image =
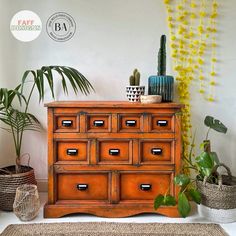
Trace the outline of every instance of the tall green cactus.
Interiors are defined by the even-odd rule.
[[[165,76],[166,74],[166,36],[164,35],[162,35],[160,41],[160,48],[158,54],[158,76]]]
[[[136,68],[133,72],[133,76],[132,74],[129,79],[130,83],[130,86],[139,86],[140,84],[140,73]]]

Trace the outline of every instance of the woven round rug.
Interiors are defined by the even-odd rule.
[[[201,236],[225,236],[227,235],[224,231],[219,225],[213,224],[201,224],[197,223],[187,224],[170,223],[166,224],[158,223],[141,223],[124,223],[93,222],[89,223],[70,223],[30,224],[25,224],[9,225],[0,236],[55,236],[160,236],[158,235],[167,236],[182,235],[188,236],[192,235]]]

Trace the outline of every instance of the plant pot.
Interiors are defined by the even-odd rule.
[[[22,185],[25,184],[37,184],[33,168],[26,166],[21,166],[22,172],[23,173],[11,174],[4,174],[0,172],[0,209],[6,211],[12,211],[13,209],[13,205],[17,188]],[[3,168],[13,172],[15,170],[15,166],[11,166]]]
[[[207,177],[204,178],[204,181],[197,180],[196,182],[198,190],[201,194],[202,200],[202,207],[199,208],[200,213],[205,214],[204,216],[210,219],[213,218],[219,222],[231,222],[236,221],[236,177],[232,176],[229,168],[223,164],[218,164],[215,168],[213,172],[216,173],[217,168],[221,166],[226,168],[228,175],[222,175],[218,174],[219,183],[217,184],[207,183]]]
[[[145,86],[127,86],[126,89],[126,94],[130,102],[140,102],[140,96],[143,95],[144,95],[145,91]]]
[[[151,95],[161,95],[162,97],[162,101],[165,102],[171,102],[173,101],[174,91],[174,80],[173,76],[168,76],[168,75],[166,76],[150,76],[148,80],[148,94]]]

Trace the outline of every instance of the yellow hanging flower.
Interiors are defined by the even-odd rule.
[[[193,2],[190,4],[191,8],[196,8],[198,6]]]
[[[204,80],[204,76],[202,75],[200,75],[199,78],[199,80],[202,80],[200,81]]]
[[[170,0],[164,0],[165,5],[166,4],[170,4]]]
[[[214,102],[215,101],[213,97],[211,96],[209,96],[208,99],[209,102]]]
[[[216,72],[214,71],[213,71],[209,74],[212,76],[216,76]]]
[[[213,80],[211,80],[209,84],[212,86],[215,86],[216,84],[217,83]]]
[[[204,89],[200,89],[199,92],[200,94],[204,94],[205,92],[205,90]]]
[[[212,62],[216,62],[218,60],[216,58],[212,58],[211,60]]]
[[[202,11],[199,13],[201,17],[205,17],[207,15],[206,12]]]

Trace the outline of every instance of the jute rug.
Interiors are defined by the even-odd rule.
[[[192,235],[201,236],[225,236],[227,235],[219,225],[213,224],[172,224],[150,223],[146,224],[132,223],[117,223],[98,222],[94,223],[62,223],[40,224],[27,224],[9,225],[0,236],[68,236],[159,236],[161,235],[166,236],[183,235],[188,236]]]

